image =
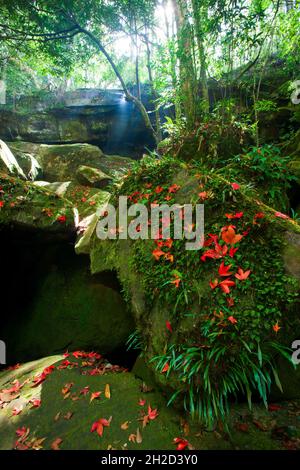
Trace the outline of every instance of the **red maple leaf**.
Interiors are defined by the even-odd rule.
[[[223,261],[220,266],[218,271],[220,276],[225,277],[232,275],[232,274],[233,273],[229,272],[231,267],[231,265],[227,266],[226,267]]]
[[[157,261],[159,260],[161,256],[165,256],[165,253],[161,250],[158,248],[152,251],[152,255],[154,256]]]
[[[229,227],[225,227],[222,233],[222,238],[224,242],[229,244],[232,245],[239,242],[243,237],[242,235],[239,235],[235,233],[235,230],[233,226],[227,226]]]
[[[237,320],[232,316],[228,317],[227,319],[230,323],[235,324],[237,323]]]
[[[246,280],[249,276],[251,272],[251,270],[243,271],[243,269],[239,268],[238,271],[239,272],[235,274],[235,276],[238,280],[243,281],[241,280]]]
[[[242,212],[238,212],[234,214],[225,214],[225,216],[229,219],[238,219],[242,217],[243,217],[244,213]]]
[[[149,420],[153,420],[157,418],[158,414],[158,413],[157,409],[151,409],[151,407],[149,404],[148,409],[148,415],[147,415],[149,419]]]
[[[223,280],[225,281],[220,282],[219,286],[220,286],[224,293],[228,294],[229,292],[230,294],[230,289],[228,288],[235,286],[235,282],[228,279]]]
[[[181,438],[174,438],[173,442],[177,445],[176,450],[177,450],[181,451],[185,449],[185,448],[190,446],[189,442],[185,439]]]
[[[91,431],[89,432],[94,432],[96,431],[99,436],[102,437],[103,433],[104,427],[109,427],[110,425],[110,420],[105,420],[107,419],[100,418],[98,421],[94,422],[91,428]]]

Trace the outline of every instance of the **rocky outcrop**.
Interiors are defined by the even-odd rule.
[[[132,156],[137,156],[141,155],[145,147],[152,147],[154,143],[152,137],[146,128],[139,112],[132,103],[126,102],[121,92],[107,96],[99,102],[89,103],[93,99],[73,96],[66,97],[65,106],[62,101],[58,107],[34,111],[29,112],[25,110],[15,112],[8,109],[0,111],[0,138],[6,141],[22,140],[37,143],[54,144],[79,143],[90,143],[99,145],[105,152],[110,154],[117,153]]]
[[[161,162],[141,163],[140,169],[123,180],[123,186],[116,192],[143,201],[149,210],[152,201],[163,203],[166,199],[172,203],[185,204],[205,201],[205,220],[206,246],[199,252],[187,252],[181,242],[172,241],[165,242],[148,240],[99,240],[94,233],[89,246],[92,272],[97,273],[110,269],[116,269],[131,305],[137,324],[137,340],[142,346],[146,360],[155,371],[156,377],[166,388],[172,387],[177,396],[183,394],[190,403],[191,408],[198,406],[203,420],[207,419],[208,408],[214,413],[207,403],[207,387],[215,390],[215,399],[219,400],[220,412],[226,392],[220,389],[220,383],[227,384],[229,377],[239,368],[249,374],[242,379],[238,372],[234,377],[236,390],[242,391],[244,386],[255,387],[255,380],[251,378],[252,368],[244,365],[248,360],[248,354],[262,372],[268,374],[267,357],[271,362],[277,355],[277,349],[272,350],[274,344],[290,347],[291,343],[300,333],[297,302],[299,289],[298,266],[293,255],[290,260],[287,250],[292,244],[286,239],[286,232],[293,234],[296,251],[298,246],[299,225],[284,215],[268,207],[238,184],[233,185],[223,177],[202,175],[200,170],[175,161],[162,160]],[[222,263],[230,268],[231,275],[222,274]],[[253,349],[257,340],[261,349],[250,350],[247,345],[251,343]],[[229,226],[235,226],[230,236],[224,236]],[[275,376],[276,384],[281,378],[283,391],[285,387],[283,375],[279,380]],[[255,332],[255,343],[250,340],[251,332]],[[197,380],[207,373],[207,381]],[[218,359],[214,359],[213,350],[218,354]],[[187,373],[197,368],[197,374]],[[170,312],[170,303],[175,308]],[[270,269],[275,277],[270,277]]]
[[[107,186],[112,180],[112,178],[99,169],[88,166],[82,165],[78,167],[76,172],[76,176],[79,183],[83,185],[98,188],[103,188]]]
[[[251,413],[244,404],[235,404],[228,421],[230,436],[222,429],[215,431],[207,430],[197,422],[192,422],[187,415],[184,419],[178,412],[167,406],[166,401],[157,388],[150,382],[143,382],[133,374],[92,353],[77,350],[66,357],[59,355],[47,357],[20,365],[0,373],[0,450],[7,450],[50,450],[55,448],[63,450],[150,450],[175,450],[180,442],[186,449],[213,450],[262,450],[299,449],[299,401],[285,403],[284,407],[273,405],[272,411],[255,404]],[[102,419],[106,419],[101,438],[97,432],[91,432],[92,425]],[[91,400],[93,392],[100,392],[99,397]]]
[[[1,188],[0,195],[0,226],[7,227],[39,234],[44,233],[45,236],[69,238],[75,231],[76,211],[70,201],[58,196],[45,188],[39,187],[28,181],[24,181],[20,179],[0,173],[0,184]]]
[[[47,145],[41,144],[33,144],[29,142],[10,142],[9,147],[15,156],[18,162],[22,165],[23,159],[29,156],[33,158],[41,169],[36,175],[35,179],[43,179],[39,177],[41,174],[45,181],[51,182],[76,180],[76,172],[80,166],[88,166],[99,170],[105,173],[110,177],[119,175],[126,172],[131,166],[133,162],[130,158],[114,155],[104,155],[102,151],[99,147],[88,144]]]

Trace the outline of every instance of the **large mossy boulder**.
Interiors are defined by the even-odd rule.
[[[41,145],[38,155],[38,160],[43,169],[45,180],[50,182],[61,181],[68,181],[76,178],[76,170],[82,165],[92,166],[97,168],[101,159],[103,152],[98,147],[87,144],[71,144],[67,145]]]
[[[166,401],[158,389],[136,378],[134,374],[126,371],[121,367],[113,365],[96,354],[77,351],[65,357],[57,355],[13,367],[0,373],[0,450],[49,450],[53,449],[72,450],[175,450],[178,444],[174,440],[180,440],[186,449],[213,450],[262,450],[299,449],[300,424],[298,418],[300,403],[296,401],[285,403],[282,407],[275,405],[273,411],[268,411],[262,406],[255,405],[251,413],[244,404],[235,405],[228,420],[230,435],[222,429],[208,430],[167,406]],[[93,424],[101,419],[106,420],[101,437],[96,431],[91,432]],[[100,396],[91,400],[93,392],[100,392]],[[149,413],[152,419],[148,419]]]
[[[76,176],[79,183],[85,186],[93,187],[102,189],[106,187],[112,180],[112,178],[99,169],[84,165],[82,165],[77,169]]]
[[[127,175],[115,196],[127,195],[130,201],[145,204],[150,211],[150,203],[205,204],[205,243],[201,251],[186,251],[185,240],[99,240],[95,234],[90,245],[91,268],[93,273],[109,269],[116,269],[126,294],[130,300],[137,324],[136,341],[142,347],[146,360],[154,370],[158,381],[174,394],[173,399],[185,396],[185,402],[193,414],[197,414],[207,423],[215,417],[221,418],[225,415],[229,397],[235,394],[242,394],[250,400],[252,392],[257,393],[266,402],[272,382],[285,389],[276,371],[278,355],[292,356],[288,349],[300,333],[298,302],[299,282],[295,257],[288,261],[287,250],[291,245],[287,233],[297,238],[300,231],[299,225],[287,216],[267,206],[259,200],[250,187],[210,173],[203,167],[187,165],[175,159],[165,158],[160,161],[145,159],[137,170]]]
[[[20,141],[15,141],[8,144],[16,158],[21,161],[26,155],[30,155],[37,160],[43,171],[43,179],[50,182],[76,180],[76,172],[80,166],[88,166],[99,170],[112,177],[124,174],[129,170],[133,162],[130,158],[117,155],[104,155],[100,148],[94,145],[80,143],[76,144],[46,145]]]

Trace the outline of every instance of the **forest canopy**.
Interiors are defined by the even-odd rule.
[[[188,126],[192,126],[195,119],[209,111],[208,81],[221,81],[224,86],[237,85],[251,73],[250,85],[257,94],[263,72],[270,60],[284,61],[285,68],[293,72],[299,66],[300,14],[298,2],[291,0],[237,0],[145,0],[94,1],[64,0],[60,2],[53,0],[19,0],[12,2],[2,0],[0,14],[0,63],[2,80],[6,76],[8,93],[18,96],[23,93],[37,93],[45,90],[72,89],[80,87],[123,88],[128,99],[134,101],[143,115],[148,127],[153,130],[156,140],[161,140],[159,125],[150,122],[141,101],[141,83],[151,86],[157,111],[160,106],[175,106],[177,119],[183,117]]]

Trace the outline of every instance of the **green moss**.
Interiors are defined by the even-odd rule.
[[[113,197],[126,194],[133,203],[141,202],[148,206],[153,202],[164,203],[167,195],[169,204],[199,203],[203,193],[205,208],[205,231],[208,245],[200,251],[189,252],[184,249],[185,240],[174,240],[171,247],[162,246],[163,252],[173,255],[173,261],[165,257],[155,260],[152,251],[157,247],[153,241],[99,241],[95,236],[91,249],[92,272],[102,271],[108,265],[113,265],[131,302],[144,347],[144,356],[147,364],[154,358],[156,366],[156,379],[167,387],[171,386],[175,392],[182,392],[192,413],[199,414],[204,421],[209,422],[215,415],[224,420],[227,404],[231,393],[242,393],[250,399],[250,389],[256,390],[266,402],[270,384],[277,380],[275,358],[278,352],[284,353],[283,346],[291,346],[287,341],[287,330],[294,328],[297,321],[297,308],[298,284],[294,277],[289,275],[282,255],[286,232],[299,233],[300,228],[298,224],[260,201],[249,185],[241,184],[239,189],[234,190],[231,185],[236,179],[230,181],[200,165],[187,165],[174,159],[167,158],[160,161],[146,159],[136,166],[117,188]],[[221,282],[218,270],[222,261],[231,266],[232,276],[241,268],[252,273],[246,280],[241,281],[233,277],[234,285],[227,294],[219,287],[212,289],[209,283],[215,279]],[[222,230],[234,223],[236,233],[243,236],[234,246],[239,250],[230,256],[230,243],[223,240]],[[201,256],[215,244],[208,234],[218,237],[219,245],[228,250],[217,259],[200,260]],[[240,212],[242,216],[230,220],[226,215]],[[181,279],[178,288],[172,283],[177,275]],[[167,374],[162,372],[167,362],[170,366]],[[166,327],[167,320],[172,326],[172,334]],[[276,325],[281,327],[280,333],[275,332]],[[261,373],[261,383],[257,378]]]
[[[22,365],[17,370],[10,370],[0,373],[0,390],[11,387],[13,380],[17,379],[23,385],[17,397],[0,410],[0,450],[9,450],[14,448],[17,439],[16,430],[24,427],[29,429],[29,434],[25,443],[29,443],[36,439],[45,439],[41,444],[44,450],[50,450],[53,442],[58,438],[62,440],[60,446],[61,450],[104,450],[108,449],[123,450],[175,450],[174,437],[181,437],[188,440],[195,449],[207,450],[228,449],[282,449],[285,440],[275,439],[272,433],[276,426],[292,431],[295,439],[299,434],[299,421],[296,414],[288,413],[292,409],[297,410],[297,402],[288,404],[278,411],[271,414],[256,404],[251,414],[244,405],[234,405],[230,418],[230,436],[219,429],[209,432],[196,423],[189,422],[179,413],[167,407],[165,399],[155,387],[146,392],[142,387],[142,382],[129,372],[107,372],[102,375],[89,375],[94,366],[84,365],[85,359],[75,358],[71,355],[67,360],[78,365],[61,368],[64,358],[60,356],[53,356]],[[90,432],[93,423],[101,418],[111,419],[110,426],[104,428],[102,437]],[[32,388],[32,379],[50,365],[54,365],[55,369],[42,384]],[[158,411],[158,416],[143,428],[141,418],[149,405]],[[129,435],[136,434],[138,427],[142,438],[142,443],[129,442]],[[41,400],[41,406],[33,409],[29,401],[33,398]],[[90,402],[91,392],[102,391],[100,398]],[[71,395],[63,395],[62,390],[67,384],[71,384]],[[106,384],[110,385],[111,399],[106,398],[104,394]],[[24,407],[18,416],[12,416],[12,410],[16,407]],[[90,387],[87,396],[79,392],[85,387]],[[239,428],[240,423],[247,426],[247,430],[242,432]],[[266,428],[265,432],[257,428],[255,422]],[[145,406],[138,405],[141,399],[146,401]],[[127,422],[128,428],[122,430],[121,425]],[[69,419],[64,418],[69,414]]]
[[[0,210],[0,224],[6,225],[10,225],[35,231],[39,230],[50,232],[63,232],[67,233],[74,230],[74,216],[73,207],[71,203],[65,199],[54,194],[46,188],[38,187],[30,182],[0,174],[0,183],[2,190],[0,199],[3,204]],[[62,220],[59,219],[63,216]]]

